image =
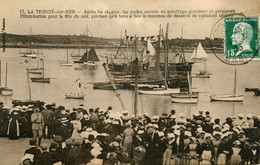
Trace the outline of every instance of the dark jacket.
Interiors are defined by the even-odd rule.
[[[48,152],[44,152],[40,154],[36,164],[39,165],[52,165],[53,163],[52,164],[53,160],[52,159],[52,155]]]
[[[41,153],[40,149],[37,149],[36,147],[32,147],[28,149],[27,149],[24,154],[25,156],[25,154],[29,154],[34,155],[34,157],[33,162],[36,163],[39,157],[39,156]]]

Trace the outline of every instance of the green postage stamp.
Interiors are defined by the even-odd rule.
[[[259,50],[258,31],[258,18],[253,17],[255,18],[226,18],[224,19],[225,31],[225,55],[226,59],[235,60],[235,59],[240,60],[251,58],[260,58],[259,55],[258,48]]]

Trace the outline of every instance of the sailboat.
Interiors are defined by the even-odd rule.
[[[84,94],[83,89],[82,83],[83,84],[78,78],[73,84],[72,86],[69,90],[65,95],[66,98],[69,99],[84,99],[84,98],[86,94]]]
[[[42,59],[41,58],[42,62],[42,69],[43,67],[42,72],[42,77],[35,77],[31,78],[32,82],[48,83],[50,83],[50,78],[45,78],[44,73],[44,60]]]
[[[29,51],[23,52],[20,51],[20,54],[22,54],[22,57],[27,57],[36,58],[37,57],[36,53],[37,54],[36,52],[32,51],[32,43],[31,38],[32,30],[30,27],[29,36],[29,40],[30,44],[29,47]]]
[[[7,69],[8,67],[6,62],[6,76],[5,83],[5,87],[1,89],[1,94],[5,96],[9,96],[13,95],[13,90],[7,87]]]
[[[43,70],[43,68],[39,66],[39,62],[42,58],[39,57],[39,54],[37,54],[37,67],[35,68],[30,68],[28,69],[28,73],[33,74],[42,74]]]
[[[65,63],[63,62],[62,61],[60,65],[63,66],[71,66],[73,65],[69,63],[68,51],[68,47],[67,50],[67,61]]]
[[[168,79],[167,75],[168,69],[167,71],[168,65],[168,46],[166,46],[168,44],[165,44],[165,59],[164,60],[165,66],[164,83],[165,87],[163,88],[154,88],[151,90],[138,90],[139,95],[140,94],[153,95],[169,95],[175,93],[180,93],[180,88],[168,88],[168,84],[167,83]],[[160,47],[161,39],[160,41],[161,31],[161,27],[160,27],[158,44],[157,55],[155,64],[155,68],[157,68],[157,73],[160,73],[159,63],[159,59],[158,57],[160,54]],[[168,36],[168,24],[167,25],[166,40],[167,42]],[[153,53],[152,51],[151,53]],[[149,45],[149,42],[148,43]]]
[[[234,84],[234,86],[233,95],[222,95],[214,96],[210,96],[211,101],[218,101],[233,102],[242,102],[243,100],[243,95],[237,95],[236,92],[236,67],[235,69]]]
[[[27,68],[27,77],[28,87],[28,91],[29,99],[27,100],[18,100],[16,99],[12,100],[12,104],[15,106],[21,105],[20,106],[26,105],[24,106],[32,105],[43,106],[44,104],[44,102],[39,100],[32,100],[31,93],[30,80],[28,70]]]
[[[84,61],[84,65],[88,66],[87,67],[87,69],[93,70],[91,69],[96,69],[97,65],[96,61],[97,62],[100,61],[98,57],[94,48],[95,47],[92,47],[89,52],[88,56],[87,57],[87,61]]]
[[[169,95],[171,96],[171,102],[178,103],[192,104],[196,104],[198,101],[198,92],[194,93],[192,91],[192,87],[191,83],[192,84],[190,80],[190,76],[191,77],[189,72],[187,72],[187,77],[189,85],[189,89],[188,93],[183,93],[173,94]]]
[[[206,69],[206,62],[208,58],[208,56],[201,44],[200,41],[198,45],[196,48],[195,48],[192,54],[191,59],[194,61],[203,61],[204,63],[204,70],[201,71],[197,74],[196,75],[197,77],[202,78],[210,78],[210,74]]]
[[[83,56],[82,56],[80,60],[74,61],[72,62],[76,63],[80,63],[84,64],[82,63],[87,62],[88,54],[87,49],[86,51]]]

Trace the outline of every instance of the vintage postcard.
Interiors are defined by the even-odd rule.
[[[260,164],[260,74],[259,31],[260,1],[253,0],[122,0],[0,0],[0,147],[0,165],[53,165],[97,165],[101,164],[108,165],[121,164],[136,165],[201,164]]]

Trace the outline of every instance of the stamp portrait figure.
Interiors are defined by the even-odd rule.
[[[250,43],[253,38],[253,29],[251,25],[247,23],[243,22],[239,22],[234,26],[233,33],[231,37],[232,41],[232,44],[238,46],[238,51],[237,51],[235,56],[239,56],[242,53],[252,53],[253,51],[250,46]]]

